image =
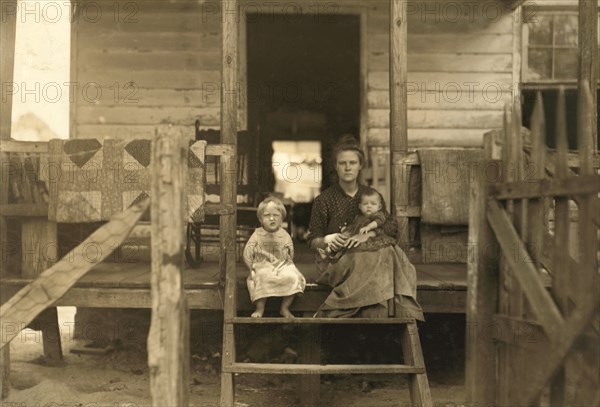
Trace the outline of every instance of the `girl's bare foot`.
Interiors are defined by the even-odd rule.
[[[293,301],[294,297],[294,295],[288,295],[290,296],[283,297],[280,309],[280,315],[286,318],[294,318],[294,315],[289,311],[289,307],[290,307]]]
[[[255,302],[256,308],[254,312],[251,315],[252,318],[260,318],[263,316],[267,299],[265,298],[261,298]]]

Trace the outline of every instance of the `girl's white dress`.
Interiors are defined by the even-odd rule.
[[[259,299],[270,297],[283,297],[304,292],[306,281],[304,277],[293,263],[294,249],[292,240],[289,234],[282,228],[275,232],[269,232],[260,226],[251,236],[244,249],[243,255],[244,261],[250,270],[250,274],[246,280],[252,303]]]

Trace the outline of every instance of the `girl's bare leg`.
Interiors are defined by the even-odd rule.
[[[291,295],[289,296],[283,297],[280,310],[280,314],[284,317],[289,318],[294,318],[294,315],[290,312],[289,308],[291,305],[295,296],[296,295]]]
[[[261,299],[260,299],[255,302],[256,306],[256,307],[255,311],[251,314],[251,317],[256,318],[260,318],[263,316],[266,302],[267,298],[263,298]]]

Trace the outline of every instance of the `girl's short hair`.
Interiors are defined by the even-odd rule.
[[[287,212],[284,205],[281,200],[275,197],[270,196],[266,198],[258,205],[257,214],[259,220],[261,219],[263,214],[266,207],[270,202],[274,203],[276,208],[279,210],[282,215],[282,218],[285,219],[287,215]]]
[[[351,151],[356,153],[359,158],[360,164],[363,165],[365,161],[365,155],[363,151],[355,138],[351,134],[347,134],[342,136],[334,146],[332,153],[332,162],[334,169],[337,162],[337,157],[339,153],[346,151]]]

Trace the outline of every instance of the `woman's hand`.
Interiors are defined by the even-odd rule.
[[[331,248],[335,251],[337,251],[346,246],[348,238],[339,233],[336,233],[325,236],[324,240],[329,246]]]
[[[366,234],[360,233],[353,236],[347,239],[346,246],[349,249],[357,247],[361,244],[367,241],[370,237],[374,237],[376,232],[372,231],[368,231]]]

